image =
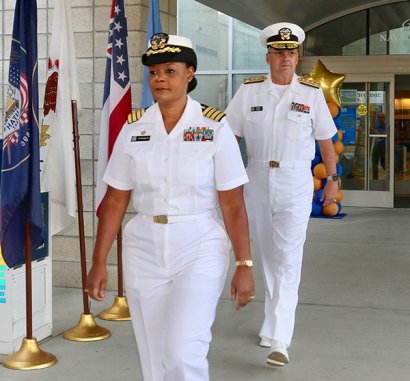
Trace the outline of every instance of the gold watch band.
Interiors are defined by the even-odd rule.
[[[237,260],[236,263],[236,267],[241,266],[245,266],[251,268],[253,267],[253,261],[249,259],[245,259],[241,260]]]

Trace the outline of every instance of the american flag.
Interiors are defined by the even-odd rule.
[[[28,122],[28,82],[25,73],[19,71],[19,67],[12,62],[10,66],[9,73],[9,83],[19,90],[20,99],[20,126],[22,126]]]
[[[99,151],[97,173],[97,182],[96,195],[97,215],[99,215],[99,210],[107,189],[106,185],[102,180],[110,156],[116,139],[124,124],[126,123],[128,114],[132,112],[131,94],[127,42],[127,24],[125,14],[124,0],[113,0],[111,10],[108,41],[105,79],[102,114],[101,118]]]
[[[21,71],[18,65],[17,53],[12,51],[12,58],[10,63],[9,72],[8,104],[6,112],[6,121],[4,129],[4,133],[5,137],[3,141],[3,150],[5,150],[12,145],[17,145],[19,138],[19,128],[28,123],[28,101],[29,97],[28,90],[28,82],[25,73]]]
[[[15,131],[7,136],[3,141],[3,150],[7,149],[10,145],[15,145],[18,143],[18,139],[19,135],[17,131]]]

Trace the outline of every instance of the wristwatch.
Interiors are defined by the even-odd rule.
[[[339,180],[339,176],[336,174],[332,174],[328,176],[327,175],[326,180],[331,181],[337,181]]]
[[[236,263],[236,267],[241,266],[245,266],[249,268],[252,268],[253,266],[253,261],[248,259],[244,259],[242,260],[237,260]]]

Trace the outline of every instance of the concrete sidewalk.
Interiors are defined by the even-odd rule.
[[[211,379],[215,381],[303,381],[404,381],[410,378],[410,209],[345,208],[346,217],[340,220],[326,219],[311,219],[306,245],[295,334],[290,351],[291,363],[284,368],[272,368],[264,363],[268,350],[259,347],[257,334],[263,317],[263,293],[260,272],[255,268],[257,299],[241,312],[235,312],[229,297],[229,278],[218,308],[209,358]],[[80,289],[53,288],[53,336],[40,343],[41,348],[57,356],[59,362],[50,368],[34,371],[17,371],[0,367],[0,381],[28,380],[33,381],[92,381],[142,381],[136,346],[130,322],[112,322],[96,319],[98,324],[110,329],[112,337],[96,342],[74,342],[62,338],[64,331],[76,325],[82,313],[82,298]],[[109,293],[103,304],[92,303],[92,310],[95,315],[112,304],[115,293]]]

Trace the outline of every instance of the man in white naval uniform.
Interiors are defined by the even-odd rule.
[[[246,142],[248,158],[247,172],[250,181],[245,187],[245,197],[249,218],[255,255],[262,268],[265,290],[265,318],[259,333],[261,346],[272,348],[266,360],[269,365],[281,366],[289,362],[288,348],[293,335],[302,263],[303,251],[313,194],[313,180],[310,167],[315,154],[315,139],[318,143],[328,176],[322,198],[325,206],[336,200],[338,186],[338,179],[336,173],[336,157],[331,138],[337,131],[322,92],[318,83],[302,79],[295,74],[298,57],[298,46],[303,42],[305,34],[299,26],[289,23],[278,23],[265,28],[260,35],[260,43],[267,48],[266,61],[270,68],[269,76],[249,79],[240,87],[226,110],[228,122],[238,139],[243,137]]]

